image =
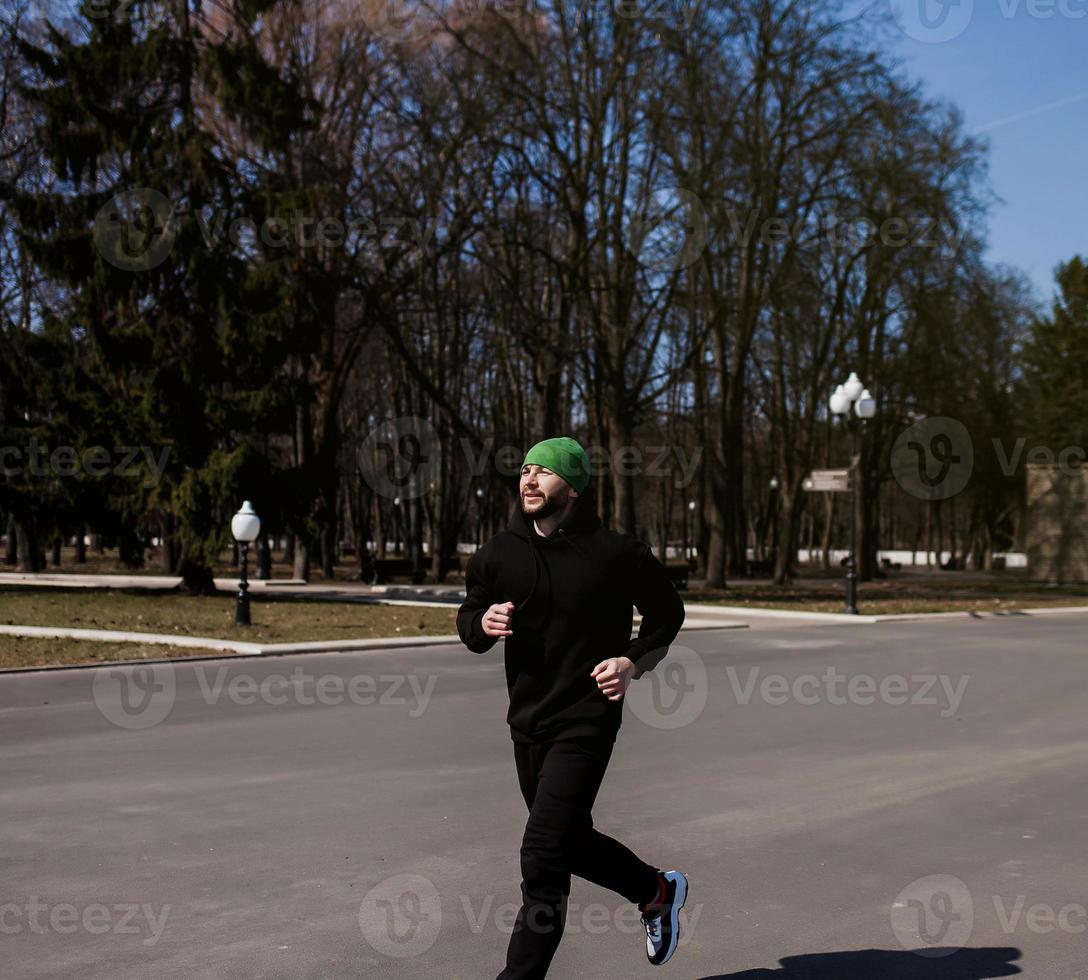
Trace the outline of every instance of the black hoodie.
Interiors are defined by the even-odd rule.
[[[471,652],[485,653],[498,641],[482,632],[481,621],[487,608],[496,603],[513,602],[512,635],[505,638],[505,667],[510,703],[507,719],[514,741],[530,742],[582,735],[616,735],[621,723],[623,701],[611,701],[600,691],[590,671],[604,659],[627,655],[636,665],[635,679],[658,664],[666,655],[684,620],[683,602],[664,569],[642,540],[603,528],[589,491],[579,496],[570,514],[550,537],[541,537],[518,505],[506,529],[489,540],[470,558],[466,573],[466,599],[457,612],[458,634]],[[643,616],[637,638],[631,638],[634,605]]]

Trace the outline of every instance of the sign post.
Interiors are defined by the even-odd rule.
[[[804,480],[802,485],[805,490],[811,492],[847,492],[849,488],[849,469],[831,469],[813,470]]]

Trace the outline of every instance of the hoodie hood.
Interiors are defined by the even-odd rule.
[[[601,521],[596,509],[596,495],[588,486],[576,499],[570,512],[549,540],[554,540],[567,535],[578,535],[592,532],[601,527]],[[506,529],[530,542],[534,536],[531,519],[527,517],[522,509],[519,496],[516,502]]]
[[[588,488],[576,498],[571,511],[551,536],[542,540],[532,527],[531,519],[527,517],[521,507],[520,498],[516,501],[508,526],[510,532],[523,540],[528,551],[526,557],[534,566],[533,584],[525,598],[515,604],[515,613],[521,612],[520,621],[536,628],[543,628],[550,617],[550,574],[540,554],[540,547],[549,547],[554,543],[559,546],[568,545],[584,557],[588,554],[585,542],[577,544],[577,538],[590,535],[602,526],[592,491]],[[543,579],[547,579],[546,591],[540,592]],[[533,602],[534,597],[538,598],[535,609]]]

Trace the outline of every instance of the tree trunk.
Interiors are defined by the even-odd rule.
[[[18,544],[18,569],[22,572],[36,573],[41,571],[41,558],[39,550],[36,529],[33,518],[27,518],[16,522],[16,533]]]
[[[18,561],[18,533],[17,524],[14,515],[9,512],[7,516],[6,527],[5,556],[5,564],[11,566],[16,565]]]
[[[257,543],[257,552],[256,573],[255,577],[259,580],[271,580],[272,554],[267,529],[262,527]]]
[[[294,545],[293,578],[308,583],[310,578],[310,546],[308,537],[299,531],[294,536]]]
[[[217,593],[212,570],[204,565],[195,563],[183,556],[180,562],[180,572],[183,582],[183,586],[191,595],[213,595]]]

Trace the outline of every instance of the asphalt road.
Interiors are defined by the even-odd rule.
[[[575,878],[565,937],[549,977],[568,980],[669,976],[681,980],[975,980],[1019,974],[1047,980],[1088,980],[1088,803],[1087,616],[1069,615],[684,633],[657,676],[632,686],[613,762],[595,809],[595,823],[660,867],[681,867],[691,878],[685,940],[671,963],[659,970],[646,963],[636,914],[622,899]],[[245,978],[327,980],[368,977],[493,980],[501,966],[519,887],[518,848],[525,817],[506,727],[501,647],[481,657],[452,647],[8,675],[0,679],[0,973],[15,978],[186,980]]]

